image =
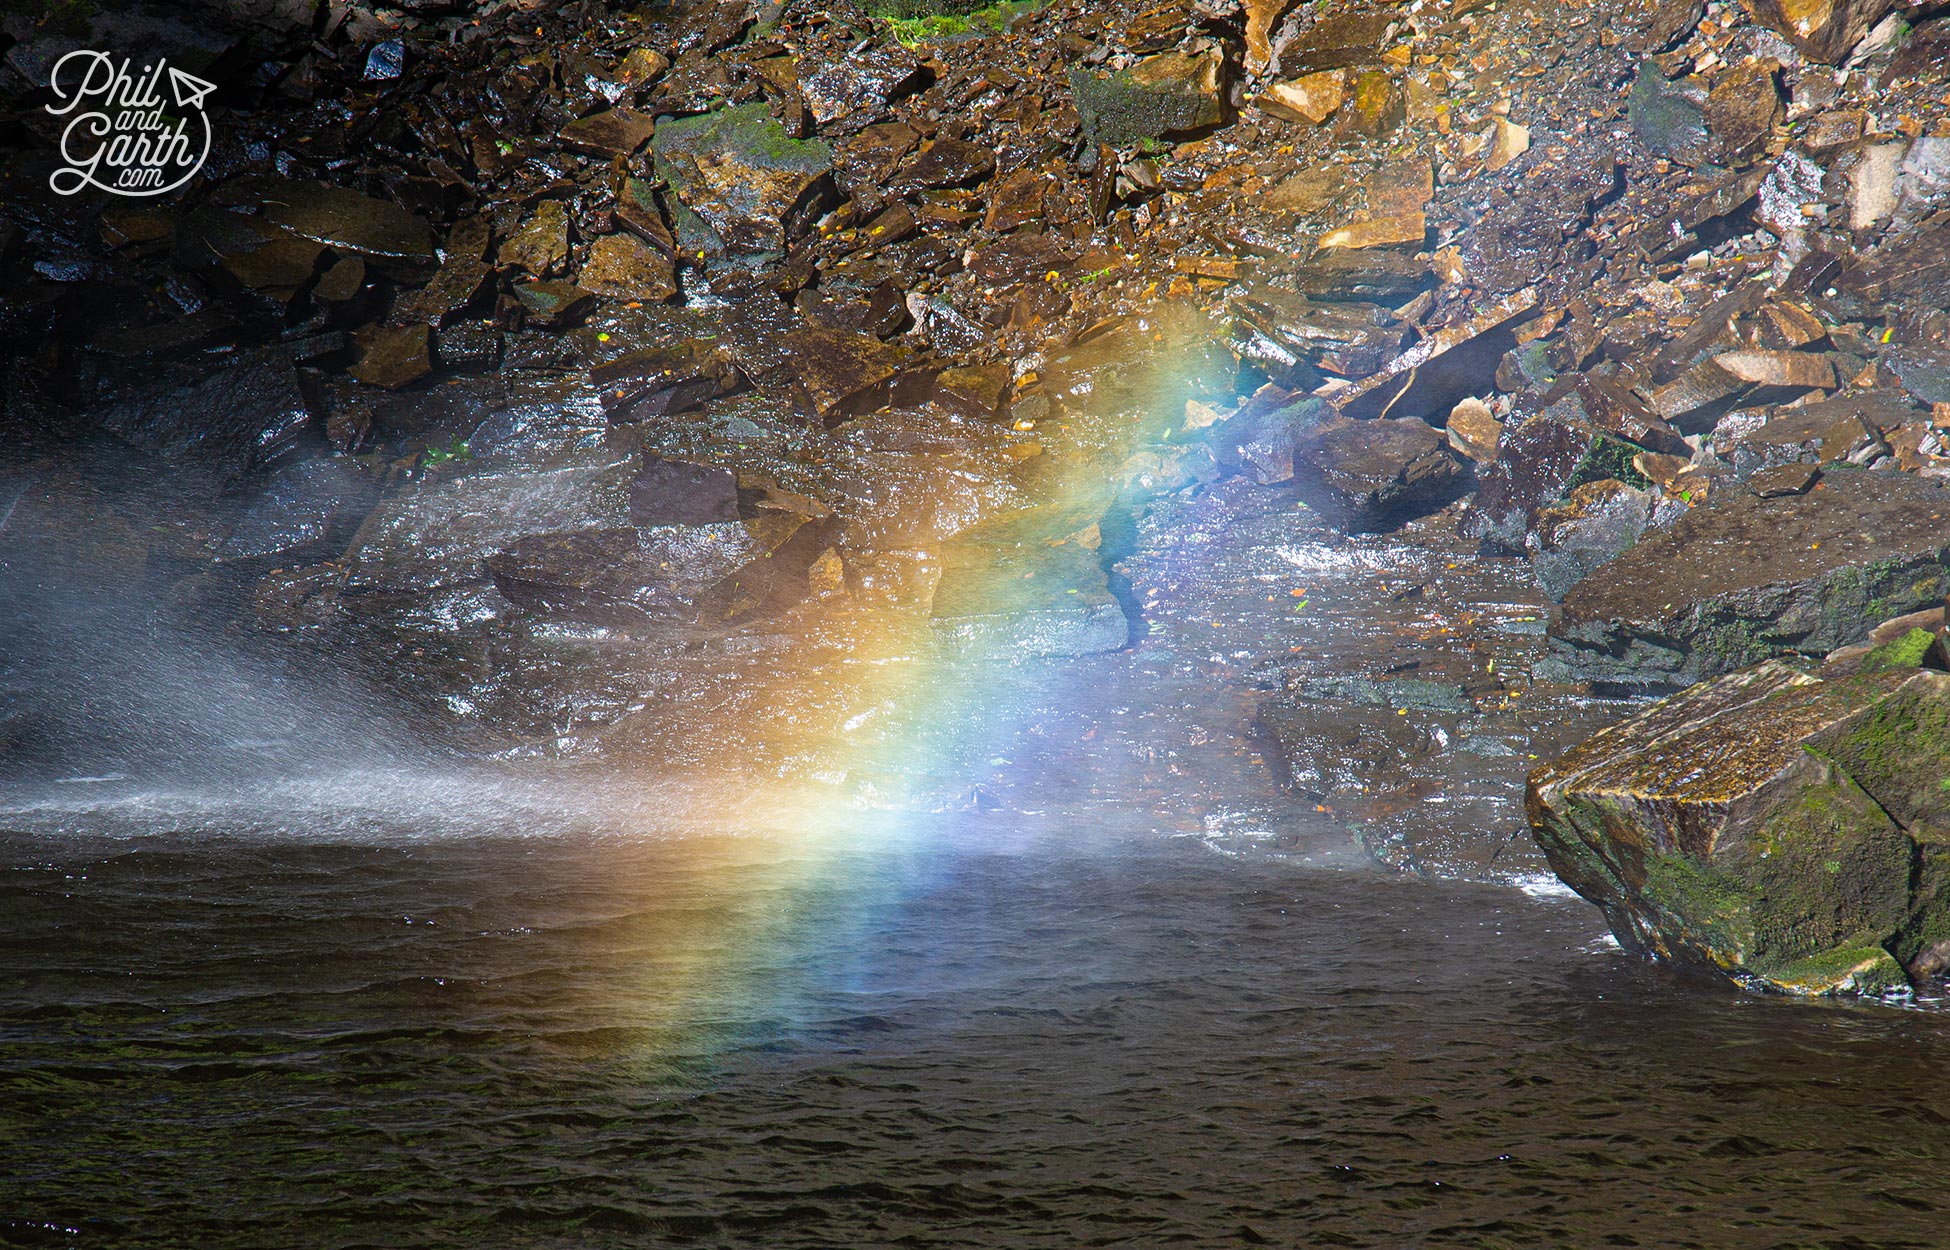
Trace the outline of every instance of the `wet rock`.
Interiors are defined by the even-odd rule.
[[[574,150],[605,159],[631,156],[651,140],[656,125],[648,115],[628,107],[618,107],[572,121],[561,129],[559,136],[564,145]]]
[[[189,216],[177,231],[174,248],[177,258],[188,267],[209,270],[212,285],[229,294],[242,294],[244,303],[288,316],[304,287],[325,264],[330,251],[313,240],[301,238],[261,220],[207,207]]]
[[[1427,219],[1421,211],[1401,215],[1367,220],[1333,230],[1321,236],[1316,245],[1321,250],[1341,249],[1360,250],[1379,248],[1395,248],[1416,251],[1423,247],[1427,238]]]
[[[1608,479],[1642,481],[1629,467],[1639,448],[1582,421],[1541,416],[1504,431],[1496,461],[1479,472],[1479,490],[1458,525],[1463,536],[1481,541],[1489,552],[1522,553],[1525,532],[1542,510],[1558,502],[1579,486]]]
[[[1374,305],[1317,303],[1268,290],[1232,299],[1227,306],[1234,316],[1232,344],[1241,357],[1257,364],[1275,381],[1289,388],[1312,389],[1322,372],[1351,377],[1370,376],[1400,352],[1407,333],[1386,310]]]
[[[1682,429],[1700,430],[1710,427],[1744,398],[1754,385],[1712,359],[1701,361],[1680,376],[1653,391],[1649,397],[1650,406],[1659,418]]]
[[[1148,58],[1131,67],[1106,76],[1080,66],[1069,71],[1069,80],[1085,136],[1090,142],[1114,146],[1177,135],[1215,125],[1222,119],[1223,63],[1217,52],[1205,54],[1170,52]]]
[[[366,269],[363,261],[356,257],[343,257],[335,261],[322,273],[313,289],[312,298],[320,307],[346,320],[353,320],[360,308],[366,287]]]
[[[577,278],[577,285],[597,296],[662,304],[679,294],[671,258],[628,233],[603,236],[590,245],[588,258]]]
[[[696,341],[668,348],[653,348],[627,354],[590,368],[590,383],[600,390],[599,403],[612,421],[640,421],[662,416],[680,414],[737,389],[742,381],[736,369],[709,344]]]
[[[837,56],[818,58],[814,64],[801,60],[797,75],[799,92],[818,127],[825,128],[838,124],[843,128],[856,128],[883,115],[887,106],[918,87],[925,75],[918,57],[897,42],[880,40]]]
[[[1950,403],[1950,349],[1920,345],[1897,348],[1883,356],[1883,362],[1901,383],[1904,389],[1917,401],[1930,404]]]
[[[1523,542],[1539,584],[1551,600],[1560,601],[1585,577],[1636,543],[1652,520],[1659,501],[1653,493],[1610,479],[1577,486],[1561,501],[1541,510]]]
[[[1375,375],[1334,396],[1337,407],[1348,416],[1377,416],[1387,411],[1444,413],[1459,400],[1488,392],[1497,363],[1515,344],[1512,325],[1530,315],[1537,303],[1536,291],[1528,289],[1491,303],[1479,313],[1430,334],[1391,361]]]
[[[566,271],[570,252],[570,229],[568,213],[564,204],[557,200],[545,200],[538,204],[523,225],[501,245],[497,256],[502,266],[516,266],[536,278],[555,277]]]
[[[337,553],[377,497],[376,483],[347,460],[313,459],[274,471],[230,529],[215,552],[217,561],[229,563],[273,557],[314,559]]]
[[[739,519],[738,479],[728,470],[713,466],[666,459],[646,449],[642,456],[642,465],[630,486],[629,515],[633,526],[704,525],[735,522]]]
[[[1869,30],[1896,5],[1896,0],[1741,0],[1742,6],[1758,22],[1774,30],[1810,57],[1831,64],[1841,64]]]
[[[614,628],[633,629],[658,624],[690,624],[699,618],[698,598],[761,554],[761,548],[743,524],[733,521],[723,523],[585,530],[528,536],[486,558],[483,567],[501,595],[516,606],[538,613]]]
[[[1666,157],[1687,165],[1701,165],[1708,160],[1712,149],[1704,112],[1707,94],[1703,85],[1691,79],[1671,83],[1648,62],[1641,65],[1629,97],[1629,114],[1632,126],[1642,146],[1653,155]]]
[[[1430,285],[1432,278],[1427,261],[1404,249],[1317,249],[1303,262],[1287,270],[1294,287],[1315,300],[1381,303],[1405,300]]]
[[[1950,217],[1941,215],[1891,237],[1837,279],[1836,286],[1850,296],[1888,308],[1898,315],[1909,309],[1950,307]]]
[[[365,383],[387,389],[400,389],[423,379],[432,371],[430,328],[423,323],[400,327],[369,327],[354,336],[360,353],[349,371],[352,376]]]
[[[324,246],[340,254],[356,256],[383,273],[407,280],[425,280],[437,263],[431,229],[426,220],[392,203],[319,182],[274,182],[257,188],[265,220],[299,237]]]
[[[1451,447],[1461,454],[1478,463],[1489,463],[1495,461],[1503,427],[1489,407],[1479,399],[1471,398],[1459,402],[1451,411],[1445,425],[1445,435]]]
[[[1837,380],[1832,362],[1820,355],[1790,351],[1747,350],[1719,354],[1712,359],[1714,364],[1740,382],[1793,393],[1834,387]]]
[[[670,64],[669,58],[661,52],[649,47],[638,47],[632,49],[617,65],[614,76],[616,81],[630,88],[641,87],[653,81],[668,69]]]
[[[1860,150],[1848,171],[1848,191],[1849,225],[1855,230],[1867,230],[1890,219],[1899,207],[1901,166],[1908,149],[1906,142],[1870,144]]]
[[[1656,53],[1670,48],[1693,32],[1705,12],[1704,0],[1659,0],[1643,7],[1636,13],[1628,16],[1628,20],[1640,23],[1626,41],[1627,50],[1642,53]]]
[[[100,417],[101,426],[135,447],[161,458],[170,465],[213,473],[220,482],[230,482],[291,452],[312,423],[313,412],[289,356],[273,350],[255,354],[228,368],[219,369],[193,385],[145,393],[110,405]]]
[[[1007,515],[961,533],[942,549],[942,569],[929,616],[938,644],[961,654],[1081,655],[1122,649],[1129,641],[1130,626],[1094,549],[1084,541],[1097,517],[1077,509],[1046,508]]]
[[[869,126],[841,142],[835,169],[835,176],[845,194],[856,197],[876,192],[889,181],[900,164],[921,142],[922,136],[918,130],[900,121]]]
[[[804,227],[831,181],[832,151],[823,141],[793,139],[760,101],[664,122],[651,142],[657,171],[676,195],[673,211],[679,245],[687,255],[761,254],[781,252],[788,235]]]
[[[369,81],[389,81],[399,79],[404,71],[406,56],[405,42],[399,39],[389,39],[374,45],[367,55],[362,76]]]
[[[1330,416],[1298,437],[1293,450],[1294,476],[1303,498],[1337,526],[1351,531],[1384,529],[1440,503],[1459,481],[1461,468],[1441,432],[1414,417],[1365,421]]]
[[[1675,455],[1690,455],[1691,450],[1678,430],[1654,413],[1630,389],[1615,378],[1586,373],[1577,379],[1575,393],[1578,405],[1587,421],[1595,427],[1651,452]]]
[[[1823,476],[1821,491],[1764,499],[1745,491],[1717,495],[1595,572],[1568,595],[1551,627],[1551,661],[1560,677],[1617,687],[1670,689],[1765,659],[1796,654],[1818,657],[1862,638],[1873,623],[1941,600],[1950,584],[1944,564],[1950,543],[1950,497],[1935,483],[1900,474],[1840,470]]]
[[[1905,984],[1904,960],[1921,969],[1946,923],[1934,890],[1942,857],[1934,832],[1941,766],[1950,750],[1940,728],[1950,717],[1950,675],[1908,668],[1822,682],[1777,663],[1766,663],[1685,691],[1611,728],[1531,776],[1526,804],[1534,832],[1558,876],[1603,909],[1621,945],[1665,958],[1707,966],[1789,993],[1880,992]]]
[[[994,174],[996,166],[994,151],[985,146],[958,139],[940,139],[926,145],[903,164],[897,173],[893,185],[900,191],[938,189],[977,184],[986,180]]]
[[[999,414],[1003,397],[1010,381],[1008,366],[1001,364],[976,366],[958,366],[943,371],[936,377],[931,399],[965,415],[979,419],[994,418]]]
[[[1256,98],[1253,103],[1263,111],[1286,120],[1299,121],[1318,126],[1324,123],[1340,108],[1347,96],[1347,84],[1345,71],[1333,70],[1307,75],[1291,82],[1276,82]]]
[[[1280,71],[1289,75],[1303,75],[1316,71],[1362,65],[1374,59],[1394,28],[1394,18],[1389,12],[1352,10],[1328,15],[1316,21],[1279,52]]]
[[[439,368],[450,371],[475,372],[492,369],[502,361],[503,344],[500,329],[494,322],[487,320],[469,320],[447,325],[434,332],[433,339],[434,358]]]
[[[1764,154],[1776,128],[1785,118],[1785,109],[1776,81],[1779,64],[1765,60],[1752,62],[1720,75],[1714,82],[1703,107],[1704,122],[1712,138],[1713,154],[1718,163],[1740,169]]]
[[[1039,170],[1023,168],[1006,175],[988,190],[990,203],[983,223],[985,228],[1000,235],[1041,220],[1050,182]]]
[[[1333,415],[1324,401],[1270,383],[1262,387],[1228,417],[1206,428],[1205,437],[1214,454],[1215,462],[1223,472],[1242,474],[1257,485],[1272,485],[1290,481],[1295,475],[1295,450],[1300,438]]]
[[[1756,471],[1747,481],[1747,488],[1756,496],[1765,499],[1806,494],[1820,478],[1820,470],[1815,464],[1793,463],[1773,466]]]
[[[630,492],[641,465],[634,437],[590,425],[571,412],[522,408],[499,414],[482,423],[461,446],[464,453],[447,473],[405,485],[378,504],[349,545],[344,560],[348,590],[356,594],[403,594],[417,597],[481,584],[484,558],[530,535],[630,527]]]
[[[1486,158],[1485,167],[1493,172],[1503,169],[1530,149],[1530,133],[1528,128],[1499,117],[1493,120],[1493,135],[1490,150]]]
[[[398,317],[424,321],[433,325],[444,325],[468,315],[491,311],[489,295],[494,277],[493,270],[477,257],[470,257],[461,251],[452,254],[426,286],[401,297],[395,306]]]
[[[563,281],[541,281],[517,285],[513,291],[529,321],[544,327],[556,328],[572,324],[587,312],[594,297],[593,293],[575,284]]]
[[[1245,0],[1246,26],[1246,67],[1248,74],[1259,75],[1267,69],[1274,56],[1270,37],[1274,26],[1290,7],[1290,0]]]
[[[1258,201],[1258,207],[1269,213],[1312,216],[1339,202],[1348,189],[1348,181],[1343,172],[1330,166],[1317,166],[1302,170],[1282,179]]]
[[[814,322],[787,323],[783,326],[757,320],[738,327],[738,364],[757,386],[788,398],[812,418],[830,424],[891,404],[924,402],[932,386],[933,370],[911,371],[912,350],[885,342],[870,334],[833,328]]]
[[[1403,95],[1391,76],[1379,70],[1364,70],[1353,74],[1348,104],[1341,123],[1352,134],[1371,140],[1386,138],[1400,128],[1406,119],[1406,103]]]
[[[1863,464],[1890,454],[1883,436],[1917,420],[1919,410],[1888,393],[1872,392],[1780,408],[1764,424],[1741,435],[1730,451],[1735,470],[1744,474],[1760,468],[1801,460]]]

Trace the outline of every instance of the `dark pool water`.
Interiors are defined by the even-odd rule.
[[[133,1247],[1036,1246],[1919,1247],[1944,1245],[1943,1154],[1950,1149],[1950,1014],[1763,998],[1678,979],[1609,948],[1595,912],[1574,899],[1399,877],[1294,837],[1175,837],[1132,816],[859,813],[823,826],[730,837],[721,830],[469,827],[462,817],[307,832],[147,810],[0,836],[0,1244]]]

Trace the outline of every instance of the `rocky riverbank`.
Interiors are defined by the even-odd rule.
[[[1535,863],[1517,806],[1525,773],[1649,695],[1707,686],[1620,724],[1532,779],[1531,814],[1555,866],[1641,947],[1743,972],[1880,949],[1877,975],[1760,975],[1802,989],[1937,975],[1933,886],[1870,886],[1853,865],[1930,864],[1928,823],[1849,769],[1818,784],[1886,814],[1880,852],[1804,858],[1844,864],[1833,923],[1744,917],[1754,936],[1692,938],[1720,893],[1651,900],[1639,854],[1748,875],[1754,841],[1714,789],[1710,818],[1667,817],[1651,798],[1595,821],[1569,815],[1589,777],[1698,724],[1745,733],[1684,701],[1735,688],[1870,716],[1893,677],[1802,677],[1888,619],[1937,610],[1950,586],[1950,17],[1892,0],[1605,3],[1009,3],[961,12],[837,4],[52,7],[3,20],[9,155],[0,183],[0,548],[12,609],[0,760],[20,777],[69,771],[91,736],[75,700],[26,661],[84,620],[150,618],[385,702],[423,738],[467,754],[705,764],[897,792],[898,762],[859,747],[863,717],[903,723],[860,667],[930,657],[961,684],[1077,672],[1083,656],[1170,657],[1167,548],[1250,531],[1245,549],[1396,553],[1422,575],[1378,578],[1377,596],[1304,643],[1285,641],[1306,579],[1275,587],[1206,677],[1256,706],[1229,731],[1302,812],[1333,816],[1390,863],[1486,876]],[[153,198],[51,194],[62,121],[47,114],[51,67],[77,46],[161,56],[211,82],[212,154],[182,192]],[[1801,774],[1814,722],[1739,775],[1771,794]],[[992,801],[994,785],[945,774],[914,791],[932,801]]]

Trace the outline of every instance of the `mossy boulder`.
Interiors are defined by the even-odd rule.
[[[673,214],[679,246],[686,259],[709,262],[731,255],[759,257],[781,253],[788,238],[806,226],[831,195],[832,152],[824,141],[793,139],[761,101],[660,123],[652,140],[655,170],[674,192]]]
[[[1216,53],[1195,55],[1172,51],[1153,56],[1107,76],[1082,67],[1070,70],[1070,85],[1085,135],[1091,142],[1119,146],[1164,138],[1218,124],[1223,115],[1223,62]]]
[[[1695,686],[1601,732],[1565,756],[1531,773],[1526,798],[1529,821],[1554,871],[1578,893],[1600,906],[1623,946],[1665,958],[1709,967],[1789,993],[1880,992],[1939,974],[1950,961],[1950,672],[1887,665],[1826,681],[1772,660]]]
[[[1950,495],[1935,483],[1906,474],[1837,469],[1823,475],[1821,490],[1764,499],[1746,491],[1725,491],[1598,568],[1568,592],[1550,627],[1551,656],[1538,671],[1545,677],[1648,690],[1674,689],[1771,658],[1799,655],[1814,659],[1863,640],[1872,624],[1942,602],[1950,583]]]

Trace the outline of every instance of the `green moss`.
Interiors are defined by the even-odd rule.
[[[1783,795],[1748,847],[1729,862],[1754,889],[1752,959],[1759,963],[1808,958],[1823,950],[1866,939],[1877,943],[1895,934],[1907,912],[1913,845],[1884,811],[1847,775],[1816,754],[1793,790]]]
[[[1857,944],[1834,948],[1803,959],[1755,969],[1761,979],[1771,986],[1789,993],[1807,995],[1850,993],[1878,996],[1908,984],[1902,968],[1889,952],[1874,944]]]
[[[985,4],[970,0],[878,0],[868,6],[869,12],[885,20],[901,44],[911,46],[932,40],[1001,33],[1018,17],[1041,8],[1042,0],[1006,0]]]
[[[1864,658],[1860,672],[1874,672],[1895,669],[1914,669],[1920,667],[1935,639],[1935,635],[1929,631],[1918,628],[1911,630],[1902,637],[1875,648]]]
[[[1821,735],[1815,744],[1840,764],[1887,812],[1907,827],[1928,826],[1950,829],[1950,795],[1939,784],[1950,772],[1950,679],[1926,670],[1915,670],[1900,687],[1856,718]],[[1901,672],[1859,675],[1854,681],[1885,684],[1901,680]]]
[[[1642,489],[1651,485],[1650,481],[1631,464],[1638,449],[1620,440],[1601,434],[1579,460],[1562,491],[1567,494],[1578,486],[1609,479]]]
[[[1649,855],[1645,863],[1646,878],[1639,895],[1655,914],[1656,930],[1669,949],[1667,953],[1704,959],[1730,971],[1743,965],[1755,943],[1753,920],[1755,897],[1751,889],[1733,875],[1699,865],[1680,853]]]

